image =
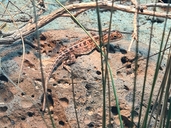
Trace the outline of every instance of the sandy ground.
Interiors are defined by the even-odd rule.
[[[73,88],[74,92],[79,123],[81,128],[102,127],[102,110],[103,100],[101,78],[101,65],[99,52],[95,50],[91,54],[78,57],[75,64],[70,66],[74,74],[74,78],[73,80],[74,86],[72,86],[71,74],[60,65],[54,72],[50,80],[48,87],[48,102],[50,105],[52,115],[57,128],[73,128],[77,127],[73,98]],[[45,128],[52,125],[48,114],[41,115],[41,109],[43,90],[41,84],[42,79],[40,72],[40,66],[38,58],[38,51],[30,45],[26,44],[26,53],[21,78],[18,85],[20,89],[14,86],[6,76],[2,75],[0,77],[0,127],[7,128]],[[134,81],[134,73],[135,67],[132,61],[135,57],[134,51],[135,49],[135,43],[132,47],[131,52],[127,51],[131,38],[131,34],[123,34],[124,38],[120,41],[116,42],[111,42],[110,48],[109,61],[112,70],[121,110],[121,113],[125,127],[130,127],[130,122],[131,110]],[[60,49],[70,45],[74,42],[86,36],[82,30],[69,18],[62,17],[57,19],[56,19],[41,29],[42,34],[46,37],[46,40],[41,39],[41,50],[43,62],[43,68],[46,74],[46,70],[60,50]],[[7,46],[2,46],[0,50],[0,55],[2,59],[2,66],[3,70],[16,85],[18,82],[18,78],[22,57],[22,47],[21,42],[15,42],[17,43]],[[151,22],[150,18],[146,16],[140,16],[140,39],[139,55],[141,59],[146,57],[147,55]],[[121,11],[114,11],[113,18],[112,28],[123,32],[132,32],[133,28],[133,14],[129,14]],[[138,62],[137,83],[136,91],[135,114],[135,124],[137,123],[144,75],[144,71],[146,64],[146,58]],[[156,63],[157,56],[155,56],[150,59],[148,74],[144,96],[143,113],[144,115],[149,96]],[[111,114],[111,125],[107,122],[108,127],[110,126],[114,128],[119,127],[118,113],[117,113],[115,101],[113,94],[112,86],[110,86],[110,90],[107,90],[106,95],[107,98],[110,91],[111,97],[111,108],[107,107],[107,120],[109,121],[108,115]],[[78,16],[79,21],[88,28],[97,29],[96,11],[92,9]],[[161,23],[155,22],[154,25],[151,54],[156,53],[158,50],[161,40],[161,33],[163,29],[164,22]],[[165,60],[163,61],[154,92],[153,99],[154,100],[161,83],[165,67]],[[106,28],[108,27],[110,11],[102,11],[101,14],[103,27]],[[56,9],[57,7],[52,1],[48,1],[46,15]],[[14,28],[10,22],[3,30],[3,32],[13,31]],[[35,45],[34,36],[34,33],[26,38]],[[18,7],[26,3],[23,2],[18,2]],[[166,35],[168,34],[169,26],[166,30]],[[26,93],[21,93],[21,89],[25,92]],[[108,98],[106,104],[108,107]],[[153,121],[150,126],[153,127]],[[67,4],[71,2],[67,0]],[[18,24],[21,26],[24,24]],[[54,43],[53,40],[57,40]]]

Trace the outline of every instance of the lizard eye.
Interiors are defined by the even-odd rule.
[[[113,39],[116,39],[117,38],[116,34],[114,37],[113,35]]]

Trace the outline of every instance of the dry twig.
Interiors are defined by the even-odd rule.
[[[128,50],[129,52],[134,41],[138,39],[137,35],[138,37],[137,25],[137,21],[138,17],[137,19],[138,14],[138,4],[136,0],[131,0],[131,1],[135,6],[135,7],[137,10],[137,12],[136,10],[134,16],[133,25],[134,31],[132,35],[132,39],[130,44],[128,48]]]
[[[0,44],[10,44],[15,41],[19,39],[20,39],[20,31],[24,36],[28,35],[36,30],[36,24],[34,23],[29,23],[24,27],[19,30],[13,31],[15,32],[11,35],[7,37],[0,39]],[[59,9],[46,16],[44,16],[38,20],[37,25],[38,23],[38,28],[40,28],[44,26],[48,23],[52,21],[58,17],[60,17],[67,12],[62,8]],[[79,3],[66,6],[67,9],[71,11],[78,9],[89,9],[97,7],[95,2],[90,2],[88,3]],[[119,10],[124,11],[130,13],[134,13],[137,11],[136,8],[128,6],[114,4],[113,6],[115,10]],[[100,8],[109,9],[113,8],[112,7],[112,3],[110,2],[99,2],[99,4],[98,4]],[[144,11],[139,11],[137,12],[138,14],[147,15],[154,15],[153,11],[143,10]],[[155,15],[155,16],[160,17],[167,17],[171,19],[171,14],[168,14],[156,12]],[[70,17],[69,14],[68,16]]]

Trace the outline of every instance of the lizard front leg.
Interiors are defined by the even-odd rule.
[[[62,63],[63,68],[67,70],[67,71],[71,73],[71,68],[67,65],[70,65],[74,63],[75,63],[76,59],[75,55],[73,53],[71,54],[70,54],[67,60]]]

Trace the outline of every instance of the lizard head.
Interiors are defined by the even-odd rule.
[[[122,34],[118,31],[111,31],[110,36],[110,40],[116,41],[122,39],[123,38]]]
[[[110,41],[117,41],[123,38],[122,34],[118,31],[111,31],[110,35],[110,39],[109,37]],[[105,34],[104,34],[103,38],[104,44],[107,44],[108,40],[108,33],[107,33]]]

